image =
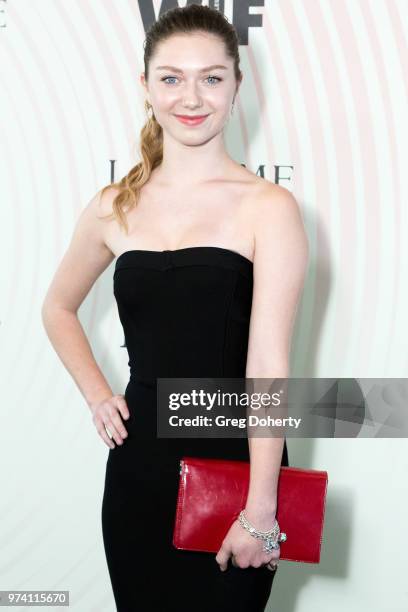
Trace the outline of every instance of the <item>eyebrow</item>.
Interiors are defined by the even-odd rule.
[[[156,67],[156,70],[170,70],[174,72],[180,73],[184,72],[182,70],[176,67],[167,65],[162,65],[164,66],[160,66]],[[227,67],[223,65],[215,64],[201,69],[200,72],[204,72],[216,69],[223,69],[227,70]]]

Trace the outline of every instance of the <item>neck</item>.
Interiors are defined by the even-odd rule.
[[[179,185],[181,181],[184,187],[189,185],[195,185],[216,179],[217,177],[224,178],[234,162],[231,159],[226,152],[222,134],[215,137],[204,143],[197,145],[191,145],[177,141],[163,133],[163,159],[161,165],[155,170],[156,178],[161,182],[168,184],[175,184]]]

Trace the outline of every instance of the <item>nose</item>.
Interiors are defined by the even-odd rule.
[[[201,106],[202,102],[197,90],[196,84],[194,82],[186,85],[183,94],[183,106],[187,108],[195,108]]]

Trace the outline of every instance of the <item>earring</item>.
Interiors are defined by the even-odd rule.
[[[232,102],[231,109],[231,115],[233,115],[234,106],[234,102]]]
[[[147,101],[146,100],[145,105],[147,114],[148,118],[148,119],[152,119],[153,115],[153,108],[151,104]]]

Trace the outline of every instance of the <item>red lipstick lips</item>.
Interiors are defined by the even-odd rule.
[[[175,115],[176,118],[181,122],[186,125],[190,125],[192,126],[200,124],[209,116],[207,115],[198,115],[194,116],[190,115]]]

